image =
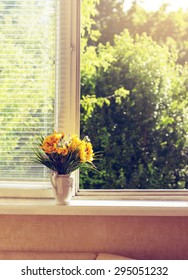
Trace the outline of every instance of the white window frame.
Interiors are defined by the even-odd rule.
[[[57,109],[55,117],[55,129],[58,131],[62,131],[66,133],[75,133],[79,135],[80,127],[80,0],[60,0],[57,9],[58,12],[59,30],[57,38],[57,45],[56,70],[58,74],[58,81],[56,85],[56,105]],[[161,200],[159,201],[172,200],[174,201],[179,200],[183,201],[188,200],[188,192],[185,190],[107,190],[79,190],[79,172],[74,173],[75,179],[75,195],[74,199],[87,200]],[[28,182],[24,183],[16,182],[5,182],[4,187],[0,188],[0,197],[7,198],[53,198],[53,193],[50,185],[46,188],[40,186],[40,183],[32,183],[28,187]],[[62,25],[66,26],[68,35],[66,40],[62,39],[61,27]],[[61,101],[61,96],[64,95],[66,104],[62,112]],[[63,113],[63,119],[66,120],[62,125],[61,121]],[[61,83],[63,79],[63,88]],[[63,68],[62,65],[62,59],[63,63]]]

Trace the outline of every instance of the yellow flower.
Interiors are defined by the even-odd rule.
[[[92,145],[90,142],[87,142],[83,140],[83,142],[82,140],[79,146],[79,153],[80,161],[83,162],[89,161],[88,162],[94,161],[93,160],[93,154],[94,156]]]
[[[85,141],[82,141],[82,142],[79,147],[79,153],[80,161],[82,162],[86,162],[87,158],[86,160],[87,153],[86,155],[86,148]]]
[[[79,139],[77,135],[73,135],[72,138],[72,139],[69,144],[68,146],[69,150],[69,151],[73,152],[77,150],[79,147],[82,141]]]
[[[53,132],[55,133],[53,134],[55,139],[59,140],[63,138],[64,136],[64,134],[62,133]]]
[[[94,153],[93,151],[92,144],[90,142],[86,142],[86,160],[90,162],[93,161],[93,157]]]

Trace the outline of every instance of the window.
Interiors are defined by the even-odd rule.
[[[2,0],[0,4],[0,121],[0,129],[1,133],[0,142],[0,181],[1,187],[12,186],[29,186],[30,181],[32,187],[40,181],[46,186],[46,182],[49,181],[47,170],[41,166],[37,165],[33,162],[33,146],[36,135],[43,134],[48,134],[56,130],[60,130],[66,133],[78,133],[79,129],[79,86],[76,85],[79,81],[78,68],[79,58],[78,54],[79,38],[79,0],[73,0],[69,1],[63,0]]]
[[[3,0],[0,4],[0,37],[0,57],[1,65],[0,78],[1,82],[0,92],[1,154],[0,168],[1,176],[1,193],[5,186],[6,194],[15,195],[7,186],[28,187],[30,182],[32,189],[36,186],[34,196],[38,197],[40,186],[46,188],[49,181],[47,171],[41,166],[32,165],[32,147],[35,134],[40,133],[49,134],[53,129],[67,133],[80,133],[90,137],[95,149],[103,151],[103,157],[100,162],[96,163],[100,171],[100,175],[87,170],[80,174],[80,196],[94,193],[81,189],[97,189],[96,197],[114,197],[114,188],[118,198],[140,198],[140,194],[133,191],[123,192],[128,189],[142,190],[142,198],[149,197],[153,192],[148,190],[144,194],[143,189],[178,189],[183,191],[187,186],[187,148],[186,129],[187,121],[186,96],[187,92],[186,67],[175,64],[173,48],[168,51],[169,46],[160,45],[145,35],[130,34],[130,31],[123,31],[125,27],[122,22],[129,26],[136,32],[139,26],[134,26],[134,15],[138,16],[138,22],[147,25],[147,12],[140,13],[136,2],[126,14],[122,9],[123,1],[116,1],[94,0],[90,1],[82,0],[82,11],[81,32],[82,36],[81,53],[81,101],[79,95],[80,4],[80,0],[17,0],[13,1]],[[102,18],[96,13],[98,3],[104,13]],[[114,26],[119,30],[114,42]],[[111,7],[111,13],[107,18],[105,12]],[[79,103],[81,102],[81,124],[79,122],[80,110]],[[169,196],[168,192],[162,192],[162,196]],[[171,197],[177,197],[177,193],[172,192]],[[22,188],[19,194],[26,196]],[[31,16],[27,22],[28,10]],[[114,24],[118,14],[118,24]],[[103,196],[101,191],[108,189]],[[171,152],[166,156],[169,148]],[[157,198],[161,197],[158,191]],[[158,168],[161,163],[162,169]],[[32,192],[30,188],[29,197]]]
[[[129,1],[108,0],[100,0],[88,1],[82,0],[82,40],[81,51],[81,135],[88,134],[96,150],[103,152],[103,156],[97,165],[101,173],[94,173],[87,170],[81,174],[80,187],[84,189],[116,189],[120,190],[133,189],[138,190],[149,189],[184,190],[188,188],[188,141],[188,119],[187,102],[188,98],[187,75],[187,24],[187,10],[170,10],[168,5],[158,6],[156,10],[152,10],[147,5],[142,6],[139,1],[132,1],[132,5],[125,10],[125,6]]]

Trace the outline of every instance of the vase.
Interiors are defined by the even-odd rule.
[[[55,198],[56,204],[63,205],[69,205],[72,197],[73,191],[73,179],[71,176],[71,174],[60,175],[56,172],[53,172],[51,175],[51,181]]]

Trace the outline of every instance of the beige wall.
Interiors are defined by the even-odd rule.
[[[50,258],[61,258],[61,253],[64,253],[65,258],[68,253],[72,252],[81,253],[79,252],[90,253],[88,257],[94,258],[94,253],[103,252],[118,254],[137,259],[188,259],[188,217],[143,217],[91,216],[28,216],[0,215],[0,259],[8,258],[7,252],[9,252],[9,258],[14,252],[18,252],[18,259],[24,258],[24,252],[39,252],[43,258],[46,254]],[[88,259],[86,253],[84,258]]]

